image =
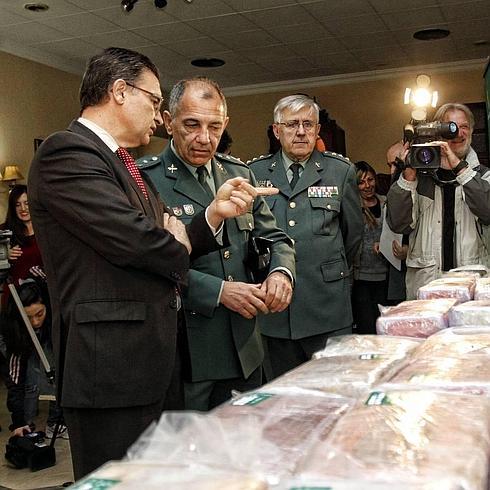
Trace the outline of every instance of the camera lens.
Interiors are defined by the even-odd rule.
[[[424,147],[417,150],[416,155],[416,161],[423,165],[430,165],[434,160],[435,156],[436,156],[434,151],[433,148]]]

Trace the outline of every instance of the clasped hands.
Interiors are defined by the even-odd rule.
[[[223,289],[221,293],[220,302],[227,308],[238,313],[245,318],[251,319],[259,313],[267,314],[284,311],[290,304],[292,297],[293,289],[290,279],[284,274],[280,272],[272,272],[262,284],[251,284],[242,282],[228,281],[224,282]]]
[[[245,214],[251,207],[255,198],[259,196],[273,195],[279,192],[277,188],[267,187],[261,187],[257,188],[251,185],[246,178],[239,177],[227,180],[217,191],[215,197],[208,207],[207,212],[208,223],[217,230],[225,219],[232,218]],[[165,213],[163,227],[168,231],[173,234],[176,239],[185,246],[190,254],[192,249],[184,224],[175,217]]]

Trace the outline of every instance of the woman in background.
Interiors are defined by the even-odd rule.
[[[376,320],[379,315],[378,304],[387,305],[388,279],[388,263],[379,250],[379,245],[382,227],[383,206],[386,198],[376,194],[376,173],[373,167],[364,161],[360,161],[355,164],[364,222],[364,229],[362,246],[354,264],[354,280],[352,292],[352,304],[354,320],[355,332],[362,334],[376,334]]]
[[[50,384],[32,340],[23,321],[13,297],[9,296],[6,307],[2,314],[2,331],[7,351],[7,358],[9,362],[9,377],[7,381],[7,406],[11,414],[12,422],[10,428],[14,435],[21,435],[34,429],[34,419],[37,414],[38,397],[40,393],[50,395],[54,395],[54,385]],[[18,294],[28,318],[47,357],[52,359],[51,328],[51,317],[45,282],[31,280],[24,282],[17,288]],[[50,403],[46,432],[48,437],[52,435],[56,422],[61,419],[61,410],[54,401]],[[59,434],[62,438],[67,429],[63,427]]]
[[[40,252],[35,237],[29,210],[27,191],[26,185],[15,185],[10,192],[9,197],[6,221],[1,228],[12,231],[12,234],[9,252],[9,261],[11,266],[9,272],[9,279],[15,286],[19,286],[19,281],[27,278],[32,275],[37,275],[42,274],[42,261]],[[5,305],[6,296],[2,302]]]

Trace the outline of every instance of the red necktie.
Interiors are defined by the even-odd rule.
[[[134,159],[126,149],[121,147],[117,149],[116,154],[125,165],[129,173],[143,193],[148,201],[148,195],[146,187]]]

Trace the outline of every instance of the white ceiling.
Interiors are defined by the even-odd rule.
[[[490,54],[490,0],[195,0],[190,4],[183,0],[170,0],[164,9],[155,8],[153,0],[139,0],[130,14],[123,12],[119,0],[40,0],[51,7],[47,12],[33,13],[22,8],[28,0],[0,0],[0,50],[21,56],[74,73],[82,74],[87,58],[103,48],[110,46],[126,47],[145,53],[158,65],[162,75],[162,86],[167,89],[180,78],[203,74],[214,78],[225,88],[239,87],[293,80],[433,64],[483,59]],[[430,42],[414,40],[414,31],[429,27],[449,29],[452,33],[448,38]],[[189,62],[195,57],[218,57],[227,63],[220,68],[206,69],[193,67]]]

